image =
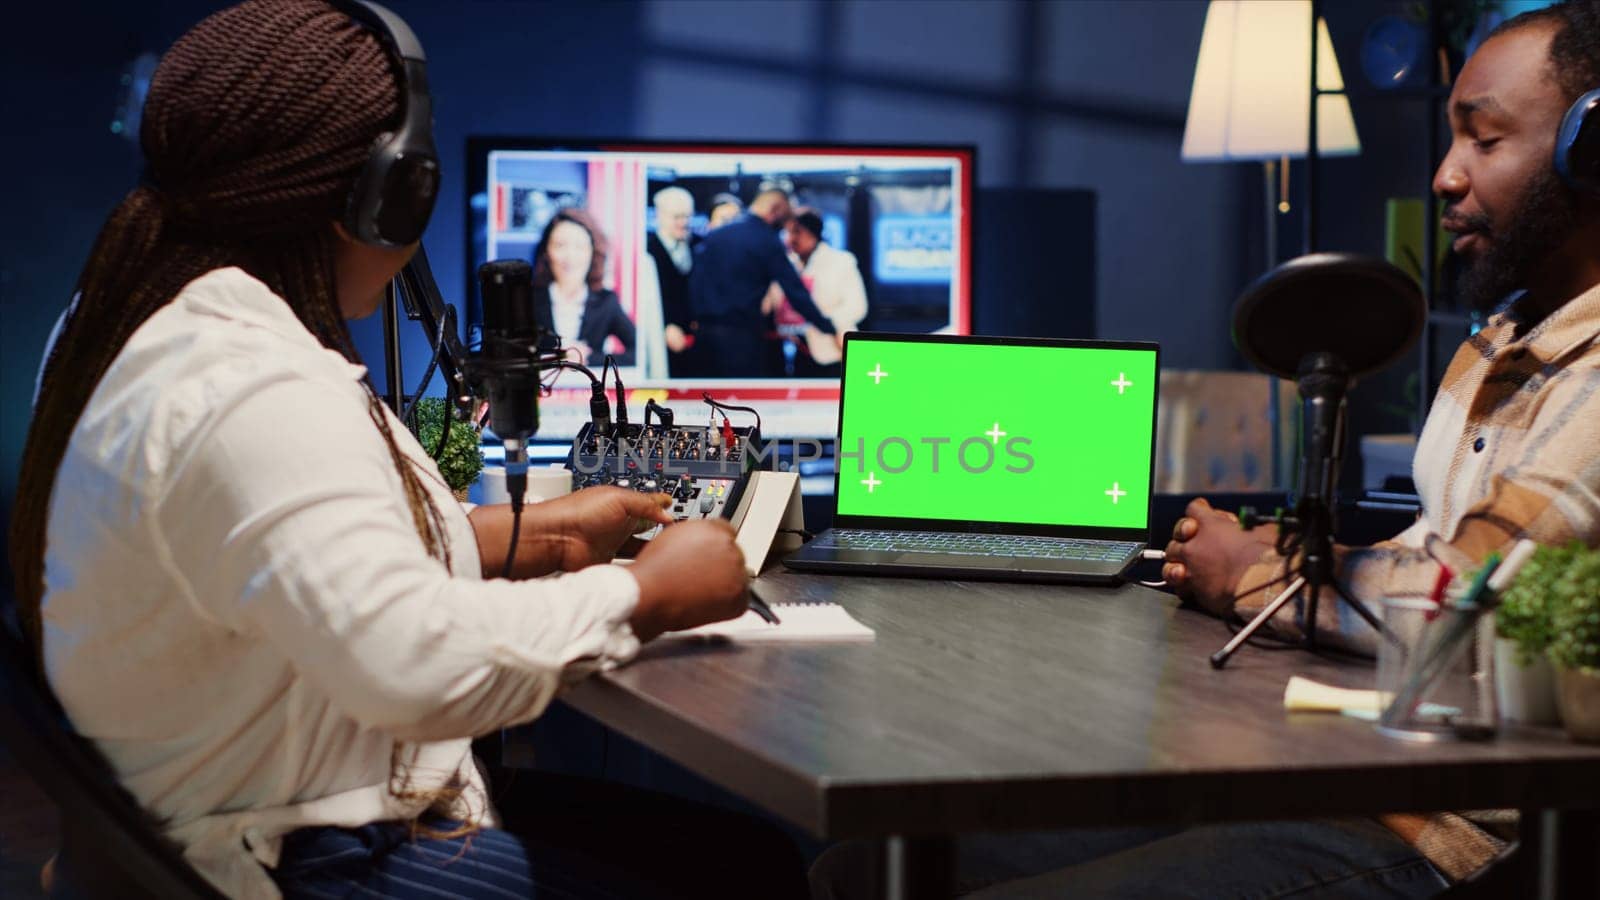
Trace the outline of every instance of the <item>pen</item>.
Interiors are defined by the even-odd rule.
[[[1424,617],[1426,621],[1431,622],[1437,617],[1442,607],[1446,590],[1453,578],[1453,574],[1449,567],[1442,565],[1429,598],[1433,608],[1428,610]]]
[[[768,623],[775,625],[781,624],[779,619],[767,603],[752,590],[749,593],[749,608],[755,612]]]
[[[1518,575],[1522,567],[1537,549],[1537,544],[1530,539],[1522,539],[1513,548],[1487,581],[1487,589],[1497,595],[1502,593]]]
[[[1431,648],[1421,649],[1416,657],[1421,662],[1413,668],[1409,663],[1405,669],[1413,674],[1404,680],[1394,699],[1380,717],[1382,724],[1393,727],[1409,719],[1425,692],[1451,662],[1455,653],[1471,633],[1478,618],[1498,606],[1498,595],[1510,582],[1535,549],[1534,542],[1525,539],[1519,542],[1503,562],[1499,552],[1490,553],[1457,607],[1457,616],[1440,637],[1432,642]]]
[[[1471,583],[1461,602],[1466,607],[1476,607],[1483,604],[1486,600],[1485,592],[1490,579],[1501,565],[1502,557],[1498,552],[1491,552],[1486,558],[1484,564]]]

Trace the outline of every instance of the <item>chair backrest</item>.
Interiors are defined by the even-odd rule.
[[[1157,413],[1155,489],[1158,493],[1235,493],[1277,491],[1283,486],[1273,483],[1272,448],[1280,450],[1280,471],[1293,472],[1290,455],[1296,444],[1291,429],[1296,399],[1294,383],[1279,382],[1278,441],[1274,441],[1270,414],[1272,377],[1260,373],[1166,369],[1160,373],[1160,401]]]
[[[181,900],[209,900],[223,897],[186,863],[175,845],[162,836],[154,820],[118,782],[110,766],[98,749],[71,729],[60,706],[42,680],[30,645],[0,620],[0,739],[29,775],[59,807],[64,827],[75,835],[72,852],[64,856],[63,866],[94,865],[96,882],[139,886],[151,896]],[[116,896],[127,896],[127,890],[118,890]]]

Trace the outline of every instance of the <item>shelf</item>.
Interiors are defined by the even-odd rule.
[[[1400,99],[1433,100],[1447,98],[1452,90],[1450,85],[1402,85],[1391,88],[1361,87],[1338,89],[1316,89],[1315,93],[1319,96],[1345,96],[1356,99],[1393,98]]]
[[[1444,57],[1440,40],[1443,0],[1425,0],[1416,6],[1425,8],[1429,51],[1424,58],[1428,69],[1414,73],[1426,77],[1426,83],[1397,85],[1383,89],[1367,83],[1349,84],[1338,90],[1325,90],[1317,86],[1319,40],[1312,39],[1312,63],[1307,76],[1313,114],[1321,107],[1316,99],[1325,96],[1341,96],[1371,103],[1386,99],[1425,101],[1429,106],[1424,117],[1427,172],[1418,172],[1419,198],[1432,198],[1431,187],[1441,155],[1441,143],[1448,140],[1448,134],[1440,134],[1443,121],[1438,108],[1448,102],[1453,85],[1438,82],[1453,79],[1452,68],[1434,69]],[[1481,322],[1469,311],[1433,308],[1441,302],[1438,268],[1430,266],[1424,274],[1424,296],[1428,307],[1418,348],[1416,403],[1416,422],[1423,422],[1429,412],[1438,381],[1433,374],[1439,359],[1435,346],[1437,337],[1471,333]],[[1307,197],[1307,244],[1316,250],[1316,172],[1320,157],[1315,136],[1318,122],[1312,125],[1306,161]],[[1434,201],[1425,199],[1424,246],[1418,250],[1437,250],[1434,231],[1438,210]],[[1319,21],[1329,3],[1325,0],[1311,0],[1312,22]]]

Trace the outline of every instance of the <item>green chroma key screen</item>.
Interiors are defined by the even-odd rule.
[[[849,344],[838,455],[838,514],[849,515],[1147,529],[1157,374],[1155,350],[1091,347],[986,345],[935,341],[917,342],[852,337]]]

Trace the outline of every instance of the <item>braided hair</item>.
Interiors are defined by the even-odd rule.
[[[35,647],[40,647],[46,533],[51,494],[70,437],[94,390],[131,335],[190,282],[213,269],[236,266],[270,287],[323,346],[359,361],[336,297],[334,263],[338,240],[331,223],[340,219],[353,183],[379,133],[396,125],[401,111],[393,62],[375,36],[320,0],[251,0],[210,16],[180,38],[164,56],[152,79],[140,134],[147,174],[108,216],[77,282],[78,299],[44,368],[41,390],[27,437],[10,540],[20,618]],[[449,567],[443,520],[400,450],[377,394],[367,383],[369,414],[402,477],[415,528],[428,552]]]

